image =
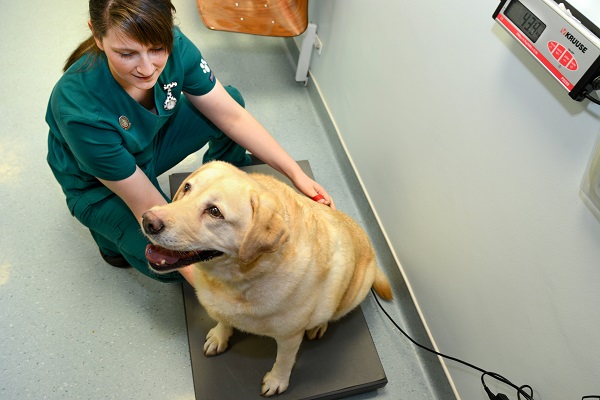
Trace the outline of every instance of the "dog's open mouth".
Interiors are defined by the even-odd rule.
[[[186,252],[170,250],[156,245],[150,244],[147,245],[145,254],[147,259],[152,266],[152,268],[158,271],[163,271],[172,270],[199,262],[208,261],[225,253],[215,250],[188,251]]]

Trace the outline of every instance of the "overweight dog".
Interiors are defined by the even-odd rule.
[[[260,392],[265,397],[286,391],[297,353],[304,335],[311,339],[323,337],[329,322],[343,317],[362,302],[372,286],[383,299],[392,299],[389,282],[377,265],[374,252],[366,233],[349,217],[340,211],[335,211],[300,194],[284,183],[268,175],[246,173],[225,162],[210,162],[198,169],[182,183],[171,204],[152,208],[143,215],[143,231],[153,244],[148,246],[146,255],[152,269],[159,273],[166,273],[186,265],[194,264],[194,284],[198,300],[217,324],[207,335],[203,351],[207,357],[225,352],[234,328],[250,333],[274,338],[277,343],[277,356],[271,371],[264,376]]]

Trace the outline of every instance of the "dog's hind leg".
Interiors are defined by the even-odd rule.
[[[275,363],[271,371],[267,373],[263,379],[261,391],[261,395],[266,397],[282,393],[288,388],[290,375],[295,362],[296,356],[304,335],[304,330],[291,337],[285,338],[277,338],[277,354]]]
[[[306,331],[306,335],[309,340],[321,339],[325,333],[328,327],[328,322],[324,323]]]
[[[206,340],[203,348],[205,356],[212,356],[217,355],[223,352],[227,349],[228,345],[228,341],[230,337],[233,333],[233,328],[230,326],[221,322],[219,322],[216,326],[209,331],[206,337]]]

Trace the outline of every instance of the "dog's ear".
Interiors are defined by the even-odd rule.
[[[262,254],[276,251],[288,238],[288,230],[281,215],[277,213],[275,208],[277,204],[273,195],[267,192],[260,195],[254,191],[251,196],[251,204],[253,211],[253,216],[250,225],[243,238],[239,251],[239,257],[242,262],[247,264],[255,260],[258,256]]]

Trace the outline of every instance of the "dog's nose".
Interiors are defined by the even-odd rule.
[[[151,212],[145,212],[142,216],[142,225],[145,233],[153,235],[157,234],[164,230],[165,226],[162,220],[158,218]]]

